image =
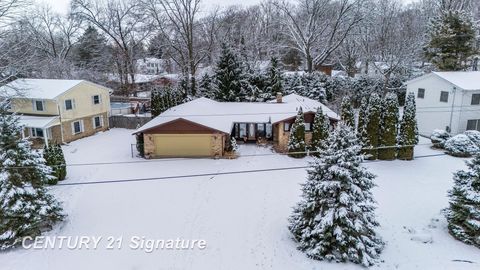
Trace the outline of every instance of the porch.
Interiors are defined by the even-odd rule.
[[[21,134],[22,138],[28,138],[33,144],[32,146],[35,148],[40,148],[44,146],[44,145],[48,146],[50,142],[62,142],[62,138],[60,125],[58,116],[37,116],[23,115],[19,117],[19,123],[24,127]]]
[[[273,133],[273,125],[270,123],[250,123],[243,122],[239,123],[234,123],[232,128],[231,137],[235,138],[237,141],[252,142],[264,141],[268,142],[269,141],[273,141],[274,136]]]

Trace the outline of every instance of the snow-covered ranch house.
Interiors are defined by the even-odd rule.
[[[18,114],[20,118],[20,122],[25,128],[22,136],[31,138],[35,146],[40,146],[49,142],[62,143],[70,142],[108,129],[109,125],[108,118],[110,110],[110,89],[84,80],[31,79],[18,79],[0,87],[0,92],[10,98],[10,112]]]
[[[339,116],[329,108],[317,101],[294,94],[283,97],[279,95],[275,100],[268,102],[249,103],[245,102],[219,102],[203,97],[171,108],[136,130],[134,134],[143,136],[145,157],[149,158],[172,157],[200,157],[204,156],[219,157],[224,155],[226,147],[232,137],[240,141],[251,142],[263,141],[272,142],[278,150],[282,151],[286,150],[290,129],[296,117],[297,111],[301,106],[304,112],[307,143],[311,138],[311,130],[315,112],[320,106],[333,124],[339,120]]]
[[[407,82],[407,93],[414,93],[416,98],[418,129],[420,134],[428,136],[436,129],[441,129],[449,131],[453,134],[457,134],[462,133],[467,130],[480,130],[480,71],[471,71],[469,72],[434,72],[414,79]]]

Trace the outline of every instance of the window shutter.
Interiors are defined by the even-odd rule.
[[[32,100],[32,107],[33,111],[36,111],[36,105],[35,107],[36,103],[35,105],[35,100]]]
[[[75,130],[74,123],[76,122],[72,122],[71,124],[71,128],[72,134],[73,136],[75,134]]]
[[[103,103],[102,102],[102,95],[99,94],[98,96],[99,98],[99,104]],[[102,118],[103,118],[103,117],[102,116]]]
[[[104,125],[103,116],[99,116],[100,120],[100,126],[103,127]]]
[[[75,109],[76,108],[75,99],[71,99],[72,101],[72,109]]]
[[[80,120],[80,132],[84,132],[84,124],[83,120]]]

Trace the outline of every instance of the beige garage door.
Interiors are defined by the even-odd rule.
[[[211,156],[211,134],[159,134],[154,136],[155,150],[155,156],[171,156],[173,157],[177,156],[181,157],[192,156]]]

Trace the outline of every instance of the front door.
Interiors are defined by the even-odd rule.
[[[254,140],[256,139],[255,132],[256,134],[255,128],[255,124],[253,123],[249,123],[251,124],[247,124],[249,125],[248,134],[248,139],[250,140]]]

